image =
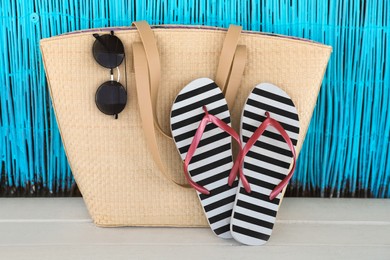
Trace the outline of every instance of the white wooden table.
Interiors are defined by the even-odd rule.
[[[390,259],[390,200],[370,199],[345,199],[285,198],[281,207],[272,237],[266,245],[257,247],[243,246],[231,240],[222,240],[217,238],[206,228],[101,228],[94,226],[81,198],[0,198],[0,259],[106,259],[264,259],[386,259]]]

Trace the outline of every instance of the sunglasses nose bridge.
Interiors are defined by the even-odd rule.
[[[115,81],[120,82],[121,73],[118,65],[116,68],[115,66],[117,73],[116,72],[117,76],[117,80]],[[114,68],[110,68],[110,80],[113,81],[114,81],[114,76],[115,78],[114,72]]]

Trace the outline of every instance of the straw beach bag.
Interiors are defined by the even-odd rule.
[[[169,112],[176,95],[187,84],[196,78],[207,77],[215,80],[218,86],[226,85],[227,99],[232,119],[232,125],[237,131],[243,105],[253,87],[262,82],[270,82],[282,88],[293,100],[297,108],[301,124],[298,144],[296,148],[298,154],[304,140],[331,51],[330,47],[310,41],[263,33],[232,30],[228,38],[227,30],[209,27],[173,26],[153,26],[151,35],[145,28],[142,22],[135,27],[106,28],[75,32],[41,40],[41,48],[54,109],[69,163],[90,214],[97,225],[102,226],[208,226],[194,189],[186,189],[182,162],[172,141],[162,133],[169,133]],[[91,50],[95,40],[93,34],[109,34],[112,30],[123,43],[125,52],[125,62],[115,72],[115,79],[120,74],[122,85],[127,78],[127,103],[117,120],[100,112],[95,103],[95,96],[98,86],[107,79],[107,73],[94,59]],[[134,66],[133,44],[137,41],[145,48],[144,63],[150,74]],[[157,49],[152,45],[156,43]]]

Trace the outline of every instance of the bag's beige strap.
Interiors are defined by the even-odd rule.
[[[160,79],[161,68],[158,50],[154,35],[149,25],[144,21],[132,23],[136,26],[143,44],[139,43],[133,43],[133,49],[134,65],[137,93],[143,128],[147,145],[155,162],[160,170],[167,179],[180,186],[188,188],[191,187],[187,184],[182,184],[177,182],[169,175],[166,167],[161,157],[158,147],[154,125],[166,137],[171,139],[172,137],[164,132],[160,126],[156,116],[156,110],[158,90]],[[236,50],[238,39],[234,40],[236,33],[241,31],[241,27],[233,26],[225,39],[224,48],[221,55],[229,55],[228,59],[221,57],[224,62],[230,62],[226,67],[223,63],[224,68],[220,74],[224,81],[223,85],[227,95],[227,99],[231,101],[228,103],[232,108],[244,69],[246,60],[246,50],[245,46],[241,46]],[[226,40],[230,42],[230,44],[226,44]],[[230,87],[232,89],[227,91]],[[234,46],[233,51],[231,48]]]
[[[144,52],[146,53],[147,65],[149,71],[148,76],[150,84],[150,93],[151,93],[150,97],[152,101],[152,110],[154,121],[154,123],[160,132],[167,138],[172,139],[171,134],[164,132],[158,120],[156,111],[157,103],[158,91],[161,75],[161,66],[159,54],[157,47],[157,44],[155,39],[154,34],[149,25],[146,21],[140,21],[132,23],[135,25],[139,33],[141,40],[143,44]]]
[[[242,75],[243,69],[241,65],[245,66],[246,58],[242,57],[242,53],[236,58],[236,50],[242,27],[241,26],[231,25],[228,30],[226,35],[221,53],[216,75],[215,82],[221,89],[228,101],[229,108],[232,108],[234,104],[235,96],[239,86]],[[161,65],[157,45],[154,34],[149,25],[146,21],[133,22],[139,33],[146,55],[149,73],[150,89],[152,104],[152,108],[154,123],[158,130],[167,138],[172,139],[171,133],[166,133],[162,128],[157,118],[157,102],[158,92],[161,75]],[[233,66],[234,62],[241,66],[235,67]],[[237,72],[232,77],[230,74],[236,71],[237,68]],[[228,87],[233,89],[228,91]]]
[[[228,80],[225,90],[225,98],[229,107],[229,109],[233,109],[237,94],[241,81],[245,67],[246,63],[247,53],[246,46],[242,45],[238,45],[236,50],[235,53],[230,74]]]
[[[241,33],[242,27],[234,25],[230,25],[225,38],[223,46],[221,52],[218,66],[216,74],[215,79],[216,84],[220,87],[223,93],[225,94],[227,83],[229,79],[229,75],[232,67],[232,64],[235,54],[239,38]]]
[[[191,187],[187,184],[182,184],[177,182],[169,175],[166,167],[160,155],[156,138],[156,134],[154,126],[154,119],[152,115],[153,111],[153,104],[151,98],[149,75],[149,72],[146,54],[144,47],[142,43],[133,43],[133,54],[135,75],[137,94],[140,112],[141,119],[146,142],[149,149],[155,162],[160,170],[167,179],[173,182],[178,185],[186,188]]]

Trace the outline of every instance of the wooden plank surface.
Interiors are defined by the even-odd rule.
[[[215,259],[379,259],[390,259],[390,200],[288,198],[283,201],[271,240],[264,246],[252,247],[240,245],[233,240],[224,240],[216,238],[207,228],[142,228],[138,227],[116,228],[102,228],[94,226],[81,198],[41,198],[37,199],[17,198],[13,199],[3,198],[0,202],[0,259],[197,259],[211,256]]]

